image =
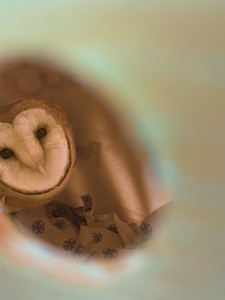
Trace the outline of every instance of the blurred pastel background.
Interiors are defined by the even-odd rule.
[[[159,236],[152,247],[146,247],[144,254],[131,257],[125,262],[108,267],[93,265],[78,265],[58,260],[58,266],[50,271],[52,262],[56,262],[57,258],[50,257],[45,253],[36,253],[35,248],[17,234],[7,218],[2,215],[0,219],[0,300],[24,299],[99,299],[99,297],[110,299],[174,299],[223,299],[225,292],[225,246],[224,189],[225,167],[224,148],[225,104],[224,100],[225,90],[225,61],[224,57],[225,49],[225,1],[99,1],[78,1],[7,1],[1,0],[0,5],[0,63],[3,64],[6,60],[23,57],[41,57],[48,59],[65,69],[73,77],[79,76],[81,81],[98,90],[120,114],[129,122],[149,156],[154,152],[154,161],[159,178],[173,196],[173,204],[168,217],[164,222]],[[13,236],[11,241],[5,237],[5,231]],[[12,240],[18,248],[10,248]]]

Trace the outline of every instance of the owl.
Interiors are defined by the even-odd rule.
[[[76,150],[73,138],[72,129],[68,119],[67,115],[61,107],[54,103],[32,99],[25,99],[0,108],[0,192],[1,204],[9,212],[14,212],[24,208],[32,208],[39,207],[49,202],[59,193],[64,189],[72,174],[76,156]]]

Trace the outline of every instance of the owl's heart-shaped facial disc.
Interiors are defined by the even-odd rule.
[[[0,205],[4,207],[7,212],[14,212],[24,208],[32,208],[39,207],[46,204],[57,196],[65,187],[72,175],[76,156],[76,150],[73,138],[72,129],[66,112],[56,103],[34,99],[25,99],[0,108],[0,199],[1,197]]]
[[[21,111],[14,119],[12,123],[0,123],[0,182],[4,185],[19,193],[26,194],[37,194],[46,193],[55,187],[60,185],[66,176],[71,164],[71,151],[69,141],[65,131],[56,121],[52,115],[42,108],[32,108]]]

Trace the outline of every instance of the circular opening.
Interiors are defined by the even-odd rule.
[[[129,107],[126,111],[121,111],[116,100],[106,99],[85,84],[79,79],[48,63],[38,60],[28,60],[24,59],[8,62],[1,68],[0,81],[1,96],[0,100],[1,106],[13,103],[24,98],[33,98],[58,103],[68,113],[73,129],[77,153],[76,162],[72,177],[65,189],[51,202],[39,208],[31,209],[23,209],[10,215],[19,232],[26,234],[26,239],[16,234],[16,239],[22,239],[17,245],[5,235],[5,245],[9,246],[9,241],[18,248],[20,255],[19,259],[23,261],[22,256],[23,250],[32,259],[32,255],[39,257],[41,264],[46,268],[52,268],[49,258],[62,260],[65,268],[67,263],[65,259],[92,263],[101,262],[101,268],[106,268],[114,262],[124,263],[132,256],[132,267],[135,263],[134,256],[152,240],[160,222],[164,215],[165,207],[170,198],[157,181],[154,175],[153,162],[141,144],[135,132],[135,128],[129,119]],[[2,220],[11,228],[7,220],[2,215]],[[48,260],[47,266],[44,258]],[[19,244],[23,246],[19,250]]]

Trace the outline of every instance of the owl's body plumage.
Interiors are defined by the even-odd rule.
[[[5,199],[5,206],[8,211],[16,211],[22,208],[29,207],[38,207],[45,204],[54,198],[66,185],[72,173],[76,155],[75,146],[73,140],[72,130],[66,114],[61,107],[53,103],[31,99],[26,99],[10,105],[0,108],[0,193]]]

